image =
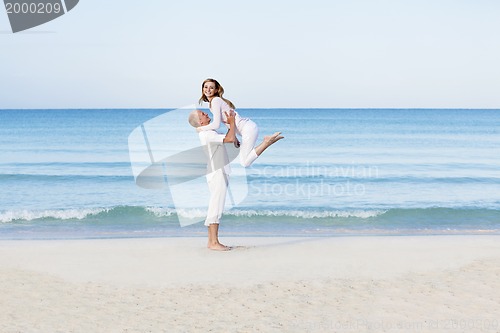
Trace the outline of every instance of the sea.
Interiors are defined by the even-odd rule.
[[[246,172],[231,174],[231,181],[244,177],[249,189],[243,199],[225,212],[221,220],[220,236],[293,236],[330,237],[334,236],[500,234],[500,110],[458,109],[238,109],[239,115],[252,119],[259,127],[259,139],[280,130],[285,138],[266,150]],[[178,211],[169,188],[144,188],[137,184],[131,161],[129,135],[144,123],[173,111],[167,109],[80,109],[0,110],[0,239],[64,239],[205,236],[207,231],[202,221],[204,212],[197,212],[201,222],[180,226]],[[181,137],[164,145],[182,146],[186,140]],[[165,131],[184,126],[173,122],[165,125]],[[196,132],[185,132],[197,140]],[[191,199],[198,200],[194,192]]]

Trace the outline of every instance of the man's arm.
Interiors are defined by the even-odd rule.
[[[235,128],[235,115],[234,111],[231,110],[229,114],[226,111],[227,123],[228,123],[230,127],[228,132],[227,132],[225,137],[223,141],[225,143],[232,143],[236,141]]]

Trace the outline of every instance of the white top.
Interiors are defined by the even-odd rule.
[[[201,131],[216,130],[220,127],[221,121],[227,122],[227,117],[225,116],[225,112],[229,113],[231,108],[222,98],[218,97],[214,97],[211,101],[210,106],[210,110],[212,114],[213,118],[210,124],[204,126],[200,126]],[[236,115],[235,120],[236,130],[238,134],[242,134],[241,133],[240,129],[242,129],[244,125],[249,119],[247,118],[240,117],[238,113],[234,111]],[[226,123],[226,125],[229,129],[230,125]]]
[[[211,180],[214,175],[216,171],[222,170],[226,174],[230,174],[231,170],[229,164],[229,159],[223,142],[225,135],[217,133],[215,130],[207,130],[198,133],[200,138],[201,144],[204,146],[207,157],[207,180]]]

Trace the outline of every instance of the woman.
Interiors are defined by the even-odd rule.
[[[280,136],[281,132],[277,132],[270,136],[265,136],[263,142],[255,148],[255,144],[258,136],[258,128],[256,124],[248,118],[240,117],[236,111],[235,116],[236,133],[241,136],[240,157],[240,164],[245,167],[250,166],[261,153],[268,147],[284,137]],[[197,131],[216,130],[220,127],[221,121],[227,124],[225,113],[235,109],[234,104],[223,97],[224,91],[223,87],[214,79],[209,78],[202,82],[202,95],[198,103],[208,102],[210,110],[213,116],[212,122],[207,125],[198,127]]]

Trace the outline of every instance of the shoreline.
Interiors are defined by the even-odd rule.
[[[0,241],[0,332],[58,331],[79,332],[150,332],[184,331],[205,332],[211,330],[246,332],[250,331],[277,332],[331,331],[354,332],[373,330],[379,332],[423,332],[452,331],[452,325],[467,324],[467,332],[499,332],[498,309],[500,305],[500,236],[447,236],[303,237],[220,237],[223,244],[241,246],[228,252],[211,251],[205,248],[207,240],[200,237],[181,237],[138,239],[44,240]]]
[[[440,237],[455,236],[459,237],[490,236],[500,236],[500,229],[457,229],[453,230],[447,229],[425,229],[419,230],[411,229],[405,230],[401,229],[397,230],[372,229],[358,230],[344,229],[321,233],[316,230],[309,232],[304,231],[300,232],[284,233],[280,230],[275,230],[264,233],[237,232],[230,230],[220,230],[221,237],[232,238],[313,238],[322,239],[344,237],[354,238],[358,237],[362,238],[379,237]],[[19,241],[61,241],[104,240],[151,239],[202,238],[207,237],[206,230],[200,230],[199,232],[181,233],[176,229],[170,234],[159,233],[148,235],[144,234],[138,235],[109,232],[107,235],[96,233],[90,233],[79,237],[76,230],[69,233],[53,236],[43,236],[38,232],[33,232],[36,236],[27,236],[27,234],[20,236],[10,236],[0,235],[0,242]],[[49,232],[50,235],[54,235],[54,232]]]

